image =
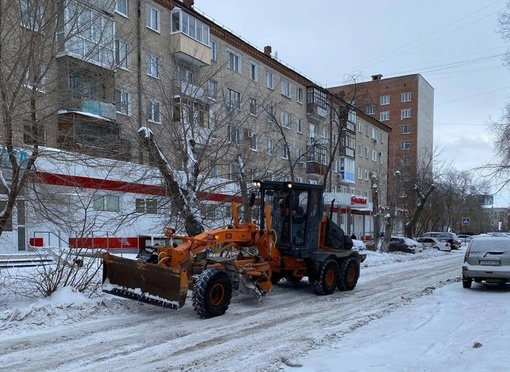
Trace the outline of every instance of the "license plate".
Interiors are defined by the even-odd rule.
[[[488,260],[480,260],[480,265],[485,266],[498,266],[500,265],[500,261]]]

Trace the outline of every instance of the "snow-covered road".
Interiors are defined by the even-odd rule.
[[[316,296],[306,280],[296,285],[283,281],[272,290],[261,304],[249,296],[234,297],[226,315],[204,320],[195,315],[190,300],[178,312],[105,295],[102,300],[86,301],[80,304],[12,309],[1,313],[0,369],[15,371],[89,371],[129,371],[134,370],[193,371],[281,371],[286,366],[292,366],[303,354],[329,345],[372,321],[386,316],[394,310],[415,299],[431,293],[437,287],[459,279],[463,254],[462,250],[449,253],[415,255],[416,260],[372,265],[369,258],[361,271],[361,277],[355,290],[350,292],[336,292],[329,296]]]

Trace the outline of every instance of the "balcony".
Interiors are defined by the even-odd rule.
[[[322,176],[326,175],[327,171],[327,166],[321,163],[314,161],[307,161],[306,164],[306,173],[309,175],[315,175]]]
[[[323,91],[315,87],[307,87],[307,116],[309,120],[315,123],[319,123],[323,121],[327,117],[328,113],[326,107],[327,107],[326,98],[326,93]]]
[[[194,66],[201,67],[208,65],[210,65],[211,55],[210,47],[194,39],[183,33],[172,33],[170,37],[171,50],[177,59],[189,63]]]
[[[181,93],[192,98],[197,100],[204,101],[205,97],[205,93],[204,89],[189,83],[185,82],[180,82],[180,87]]]
[[[81,111],[86,113],[108,119],[109,120],[114,121],[117,119],[116,108],[115,104],[94,100],[87,99],[81,101]]]
[[[326,119],[327,115],[327,110],[321,107],[315,103],[307,103],[307,115],[308,119],[314,123],[319,123]]]
[[[339,155],[342,156],[347,156],[351,158],[354,158],[355,156],[355,151],[354,149],[342,146],[340,146],[339,149]]]
[[[59,148],[89,155],[129,161],[130,159],[131,144],[128,140],[121,137],[121,128],[119,124],[103,120],[102,118],[87,115],[82,112],[70,112],[60,111],[58,119],[58,135],[57,142]]]

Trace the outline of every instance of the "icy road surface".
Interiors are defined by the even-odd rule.
[[[0,308],[0,369],[12,371],[197,371],[282,371],[297,364],[308,352],[322,349],[341,339],[346,335],[355,333],[373,320],[389,316],[392,312],[416,299],[433,293],[436,288],[452,282],[459,282],[464,251],[446,253],[416,254],[412,261],[371,261],[370,255],[362,266],[360,279],[356,288],[349,292],[336,292],[329,296],[316,296],[306,279],[294,286],[284,281],[274,287],[261,304],[254,297],[243,295],[234,297],[226,314],[212,319],[201,319],[194,313],[189,296],[185,306],[178,311],[165,309],[108,295],[79,303],[4,309]]]

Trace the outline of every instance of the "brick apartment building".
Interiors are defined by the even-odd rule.
[[[73,0],[66,2],[38,2],[36,6],[28,0],[22,0],[20,13],[12,13],[13,29],[20,39],[48,40],[57,42],[42,53],[30,53],[30,67],[19,71],[20,79],[26,79],[28,101],[45,108],[44,120],[20,120],[31,124],[18,125],[16,146],[30,152],[33,144],[65,150],[69,152],[138,164],[150,164],[151,160],[140,144],[137,132],[142,127],[150,128],[173,170],[184,171],[192,158],[197,161],[200,188],[204,179],[217,178],[220,184],[236,183],[242,169],[247,179],[273,179],[320,184],[328,176],[327,190],[336,201],[338,220],[349,233],[367,234],[371,232],[370,214],[372,202],[371,173],[386,180],[388,159],[392,159],[388,146],[395,143],[390,136],[392,121],[380,121],[315,83],[275,58],[269,45],[261,51],[193,9],[194,1],[146,0],[136,2],[125,0]],[[412,113],[426,112],[416,99],[424,100],[423,81],[420,77],[414,89],[408,88],[412,99],[406,103]],[[409,137],[412,150],[431,133],[416,134],[414,121],[407,122],[412,128]],[[378,198],[381,205],[386,204],[386,182],[380,182]],[[150,200],[150,211],[160,211],[155,200]],[[102,194],[122,197],[111,190],[103,190]],[[56,38],[51,37],[51,25],[56,25]],[[105,212],[105,205],[95,212]],[[209,183],[207,191],[214,193]]]
[[[424,169],[425,165],[430,164],[433,154],[433,117],[434,91],[431,85],[419,74],[388,78],[384,78],[380,75],[373,75],[370,81],[363,82],[330,88],[332,92],[336,93],[351,101],[360,110],[388,125],[392,128],[390,139],[388,166],[388,174],[393,175],[397,170],[401,172],[404,181],[408,180],[413,182],[417,170]],[[388,182],[392,182],[391,175]]]

